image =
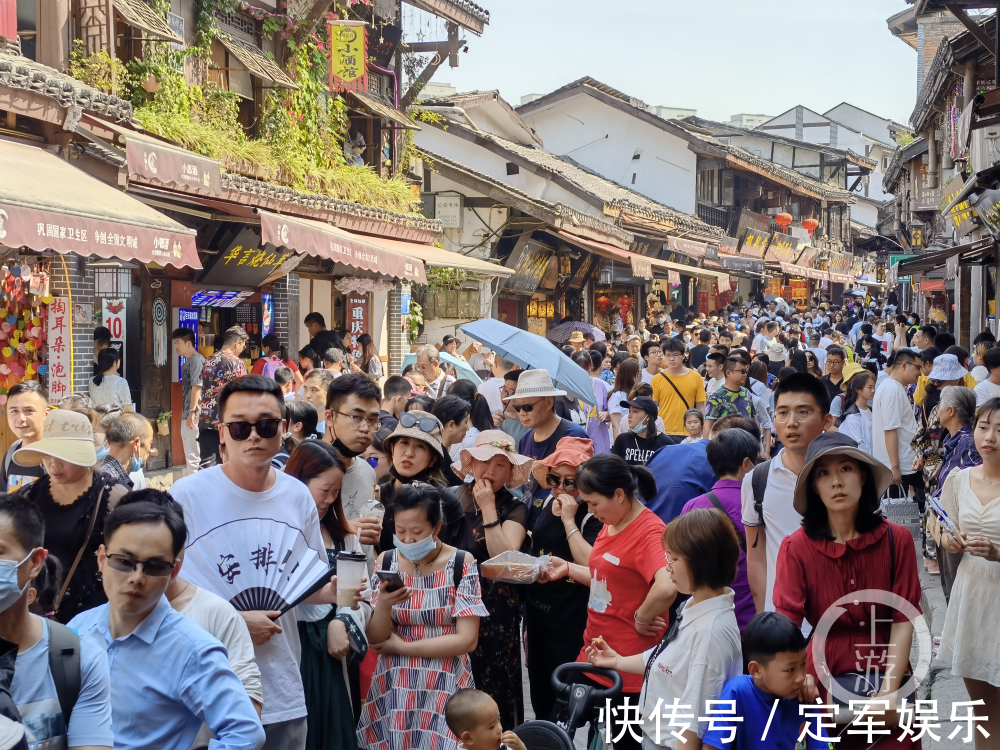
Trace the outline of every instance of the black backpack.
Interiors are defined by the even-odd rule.
[[[65,724],[68,728],[71,714],[79,696],[81,683],[80,637],[65,625],[48,619],[49,637],[49,667],[56,689],[58,699]]]
[[[756,549],[759,539],[760,529],[765,526],[764,521],[762,508],[771,462],[771,458],[756,466],[753,471],[751,479],[751,484],[754,501],[754,508],[759,522],[754,542],[752,547]]]

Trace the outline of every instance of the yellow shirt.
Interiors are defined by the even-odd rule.
[[[653,397],[659,407],[659,416],[663,419],[665,435],[688,435],[684,425],[684,414],[698,403],[704,404],[707,398],[703,379],[696,370],[689,370],[684,376],[671,376],[664,372],[657,374],[652,380]]]

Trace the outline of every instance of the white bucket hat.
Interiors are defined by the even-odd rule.
[[[36,466],[41,464],[44,456],[50,456],[78,466],[91,467],[97,463],[96,451],[92,426],[90,420],[84,415],[63,409],[54,409],[47,416],[44,422],[42,439],[16,451],[13,455],[13,461],[20,466]]]
[[[931,380],[937,380],[941,381],[958,380],[962,379],[968,372],[959,362],[956,355],[952,354],[941,354],[933,360],[933,367],[927,378]]]
[[[567,391],[556,389],[548,371],[543,369],[524,370],[518,380],[515,395],[502,399],[506,401],[517,399],[556,396],[567,396]]]

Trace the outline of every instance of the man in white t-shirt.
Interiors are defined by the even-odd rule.
[[[646,341],[640,348],[641,357],[646,361],[646,366],[640,371],[641,382],[649,384],[652,384],[654,378],[660,371],[662,366],[663,358],[662,348],[660,342]]]
[[[497,355],[491,369],[493,377],[482,382],[477,389],[479,393],[485,397],[493,415],[501,415],[500,422],[502,424],[505,408],[500,391],[503,387],[505,375],[513,369],[513,363]],[[498,424],[495,419],[494,424]]]
[[[875,325],[875,333],[873,337],[880,342],[880,349],[883,356],[887,358],[893,352],[893,342],[894,336],[886,332],[886,321],[880,318]]]
[[[793,494],[798,475],[804,465],[806,452],[811,441],[833,425],[834,419],[829,413],[829,398],[825,387],[814,377],[806,373],[796,373],[779,382],[775,390],[774,426],[783,448],[767,465],[761,464],[745,475],[741,487],[742,520],[746,528],[748,577],[757,612],[774,611],[772,596],[779,549],[783,539],[801,527],[801,517],[793,508]],[[755,473],[763,470],[769,471],[760,508],[756,507],[753,478]]]
[[[906,393],[906,387],[916,383],[920,374],[920,361],[916,353],[908,349],[897,350],[891,374],[877,387],[872,406],[872,424],[873,456],[891,469],[893,485],[902,484],[906,491],[913,486],[916,501],[923,513],[924,487],[921,470],[924,464],[917,457],[911,444],[916,432],[917,427],[912,403]]]
[[[989,377],[976,385],[975,389],[977,408],[991,398],[1000,397],[1000,347],[993,347],[986,352],[983,358],[983,364],[989,372]]]
[[[218,398],[220,440],[226,462],[176,481],[170,493],[182,507],[188,531],[185,579],[228,600],[233,597],[226,580],[244,574],[214,548],[207,533],[224,525],[250,519],[269,519],[285,525],[288,531],[279,539],[232,540],[268,550],[262,564],[268,565],[273,554],[279,564],[290,537],[300,538],[310,551],[325,561],[328,557],[321,535],[315,502],[306,485],[289,475],[273,470],[271,460],[280,448],[283,432],[283,394],[274,380],[257,374],[234,380],[223,387]],[[265,750],[304,750],[306,741],[306,707],[298,660],[300,649],[295,611],[285,612],[253,610],[241,612],[255,646],[257,664],[260,670],[264,701],[261,719],[266,732]],[[336,603],[335,578],[305,601],[309,603]],[[254,569],[248,566],[245,578],[238,583],[252,587]],[[374,406],[376,421],[379,407],[377,398]]]

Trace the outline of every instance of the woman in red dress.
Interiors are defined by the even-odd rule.
[[[808,670],[827,703],[842,703],[834,732],[842,735],[839,750],[854,748],[919,748],[921,743],[908,734],[900,741],[899,715],[880,704],[870,704],[876,715],[846,727],[852,716],[845,701],[876,691],[873,701],[886,701],[892,709],[905,697],[912,712],[914,694],[896,691],[909,680],[908,661],[915,627],[908,614],[919,615],[920,588],[913,537],[906,528],[890,523],[880,513],[879,499],[891,481],[891,471],[862,450],[847,435],[826,432],[811,443],[795,489],[794,508],[803,516],[802,527],[783,541],[779,552],[773,598],[776,610],[800,625],[805,620],[818,632],[824,615],[834,604],[844,611],[830,626],[822,658],[816,660],[817,634],[808,653]],[[872,590],[897,595],[895,606],[873,602]],[[831,677],[855,695],[830,695]],[[877,724],[873,738],[860,732],[862,722]]]

